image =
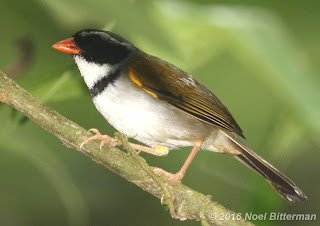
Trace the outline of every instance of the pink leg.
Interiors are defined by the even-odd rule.
[[[154,172],[157,174],[162,174],[166,175],[169,179],[169,182],[180,182],[184,176],[186,172],[187,169],[195,156],[197,152],[200,148],[202,144],[202,143],[198,144],[195,144],[195,145],[192,149],[188,157],[183,165],[180,170],[180,171],[174,174],[168,172],[162,169],[158,168],[154,169]]]
[[[113,138],[107,135],[102,135],[98,130],[93,128],[88,131],[95,133],[96,134],[88,138],[81,143],[80,148],[80,149],[85,145],[89,143],[94,140],[101,140],[100,146],[100,150],[106,143],[113,146],[117,146],[118,144],[118,142]],[[156,146],[153,148],[142,145],[131,143],[129,144],[135,149],[141,151],[158,156],[164,156],[168,154],[169,150],[167,147],[160,146]]]

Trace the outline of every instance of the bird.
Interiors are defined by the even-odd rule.
[[[181,182],[189,166],[199,149],[226,154],[231,156],[243,163],[266,179],[269,184],[284,198],[291,203],[298,201],[306,201],[307,197],[297,185],[290,179],[240,141],[237,136],[245,138],[242,130],[230,112],[225,106],[212,92],[186,72],[174,65],[160,58],[148,54],[121,36],[113,32],[96,29],[85,29],[75,33],[72,37],[56,43],[51,47],[72,56],[88,88],[89,93],[96,108],[107,121],[118,131],[138,141],[143,144],[131,144],[135,149],[159,156],[167,155],[170,150],[185,147],[191,147],[191,151],[178,173],[171,173],[159,168],[154,168],[154,173],[166,176],[169,183]],[[94,135],[84,140],[79,148],[95,140],[101,141],[100,148],[105,144],[118,145],[117,141],[110,136],[101,134],[98,129],[89,129]]]

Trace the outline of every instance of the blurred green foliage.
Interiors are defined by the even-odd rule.
[[[30,63],[16,79],[26,89],[62,114],[86,128],[95,127],[111,135],[114,131],[94,108],[81,77],[72,59],[52,49],[52,44],[68,37],[82,28],[97,28],[112,29],[145,51],[174,63],[202,82],[227,105],[245,132],[248,145],[295,181],[309,198],[309,203],[290,206],[273,191],[263,179],[230,157],[203,151],[198,154],[184,180],[185,184],[211,196],[229,208],[244,215],[247,212],[259,213],[272,212],[295,213],[319,213],[320,197],[318,193],[320,183],[318,179],[320,150],[320,95],[319,62],[320,56],[319,1],[277,0],[261,1],[246,0],[214,1],[207,0],[169,1],[126,0],[113,1],[107,0],[35,0],[23,1],[1,0],[0,5],[1,13],[0,17],[1,39],[0,70],[7,71],[18,61],[20,54],[15,43],[19,38],[32,40],[35,53]],[[23,116],[0,104],[0,225],[165,225],[199,225],[195,222],[181,222],[171,219],[158,200],[75,151],[69,151],[56,139],[29,121],[22,122]],[[178,171],[190,150],[186,149],[173,151],[165,159],[142,154],[151,165],[159,166],[171,171]],[[307,222],[256,221],[257,225],[300,225]],[[308,222],[310,226],[318,222]]]

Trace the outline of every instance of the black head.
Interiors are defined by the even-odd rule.
[[[121,36],[108,31],[97,30],[93,29],[85,29],[87,30],[82,30],[73,35],[74,40],[76,44],[81,50],[80,55],[88,61],[100,64],[106,64],[104,63],[112,64],[116,64],[120,62],[129,56],[136,48],[128,41],[121,37]]]

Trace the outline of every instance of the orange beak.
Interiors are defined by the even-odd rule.
[[[79,54],[81,50],[76,44],[73,37],[68,39],[67,39],[54,44],[52,47],[62,52],[64,52],[68,54],[73,54],[77,55]]]

